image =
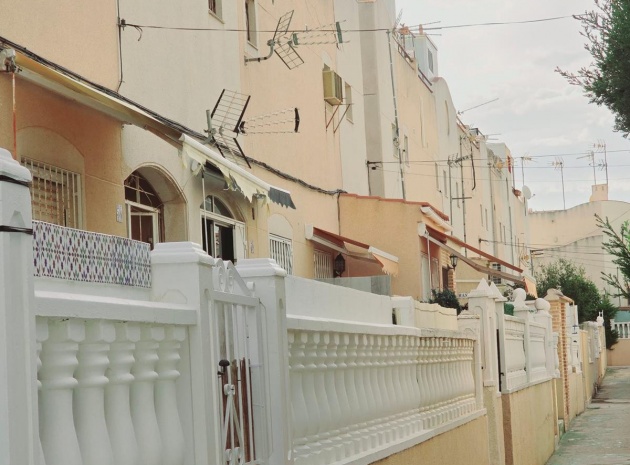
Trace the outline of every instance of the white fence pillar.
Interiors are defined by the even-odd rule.
[[[286,300],[285,281],[286,271],[279,267],[273,259],[243,259],[238,262],[237,270],[245,281],[253,283],[255,296],[259,298],[265,309],[264,315],[267,333],[267,351],[269,368],[270,414],[270,420],[272,435],[272,449],[268,464],[292,464],[294,459],[291,448],[292,439],[290,427],[291,423],[290,400],[288,373],[289,362],[288,357],[288,341],[286,317]],[[309,383],[309,371],[305,368],[305,373],[301,375],[304,383]],[[308,359],[308,352],[315,350],[311,343],[306,341]],[[306,426],[310,434],[310,427]]]
[[[224,462],[224,450],[218,445],[222,444],[220,428],[221,412],[217,380],[217,367],[214,361],[218,360],[213,339],[215,332],[213,327],[210,302],[213,285],[212,268],[216,260],[207,255],[199,245],[189,242],[157,244],[151,256],[152,266],[152,300],[173,303],[183,303],[199,309],[197,324],[189,328],[191,401],[189,413],[192,417],[193,431],[184,431],[194,438],[186,444],[193,448],[194,464],[206,463],[219,464]],[[177,451],[181,445],[180,441],[170,438],[167,448],[167,453]],[[158,380],[158,395],[164,387]],[[166,429],[162,426],[163,433],[167,433]],[[171,422],[179,420],[171,418]],[[178,335],[173,342],[179,339]],[[157,412],[160,416],[162,411]]]
[[[39,451],[37,396],[37,358],[36,354],[35,319],[32,302],[33,296],[33,255],[31,207],[28,183],[32,180],[29,171],[14,161],[8,151],[0,148],[0,463],[21,464],[43,463]]]
[[[479,315],[480,319],[480,341],[483,370],[483,386],[486,387],[496,386],[498,391],[498,376],[499,372],[496,331],[497,331],[497,319],[495,313],[495,304],[494,299],[490,295],[491,293],[490,288],[485,280],[481,280],[477,288],[469,293],[469,311],[475,315]]]

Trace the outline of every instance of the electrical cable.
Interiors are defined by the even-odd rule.
[[[573,18],[574,15],[561,16],[542,18],[531,20],[523,20],[496,22],[472,23],[446,26],[426,27],[426,28],[421,25],[409,26],[405,26],[410,30],[418,29],[424,31],[434,31],[448,29],[456,29],[470,27],[493,26],[502,25],[525,24],[555,21],[563,19]],[[199,31],[222,32],[248,32],[247,29],[233,28],[206,28],[148,25],[138,24],[127,22],[122,18],[119,27],[124,28],[128,26],[135,28],[158,29],[182,31]],[[380,32],[391,32],[392,28],[369,28],[365,29],[342,29],[342,33]],[[287,34],[312,32],[307,29],[295,29],[293,30],[288,30]],[[330,30],[321,29],[320,32],[326,32],[337,33],[338,29],[328,29]],[[275,30],[258,30],[259,33],[275,33]]]

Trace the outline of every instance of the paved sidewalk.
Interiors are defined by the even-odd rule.
[[[607,372],[602,388],[584,413],[575,419],[570,426],[570,430],[562,437],[559,448],[546,464],[549,465],[630,465],[630,367],[610,367]]]

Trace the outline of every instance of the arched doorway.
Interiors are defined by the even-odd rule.
[[[150,166],[143,166],[132,172],[124,182],[128,237],[153,245],[158,242],[170,242],[187,240],[187,224],[186,203],[180,190],[173,180],[158,167]]]

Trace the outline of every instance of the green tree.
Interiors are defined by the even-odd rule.
[[[608,218],[604,220],[600,217],[596,215],[596,220],[597,224],[602,230],[607,239],[603,244],[603,248],[611,255],[615,257],[612,262],[618,266],[621,277],[607,273],[602,273],[604,280],[617,291],[611,296],[616,297],[623,297],[627,300],[630,299],[630,226],[627,221],[622,224],[619,232],[615,231]]]
[[[586,39],[585,49],[591,54],[593,61],[590,66],[581,68],[576,72],[571,72],[555,69],[572,84],[582,87],[590,102],[608,107],[615,116],[615,130],[620,131],[627,137],[630,132],[630,60],[628,56],[630,49],[630,0],[594,0],[596,9],[573,17],[581,22],[582,28],[582,34]]]
[[[578,308],[578,322],[591,321],[596,321],[600,311],[603,312],[604,323],[606,334],[606,344],[609,349],[617,342],[618,334],[611,328],[610,320],[615,318],[618,309],[611,301],[608,294],[600,295],[596,285],[586,277],[584,268],[576,265],[572,261],[561,258],[552,263],[541,267],[540,271],[536,273],[537,285],[537,291],[540,296],[546,295],[547,289],[556,288],[561,290],[563,294],[573,299]]]
[[[578,317],[580,322],[596,320],[598,314],[601,297],[597,286],[585,276],[584,268],[578,266],[570,260],[561,258],[556,261],[543,266],[536,274],[538,296],[544,297],[549,289],[553,288],[560,289],[563,294],[573,299],[578,308]]]

